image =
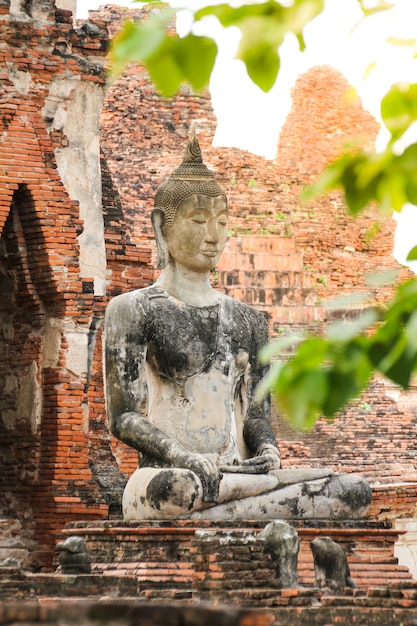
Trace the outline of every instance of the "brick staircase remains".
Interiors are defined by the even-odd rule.
[[[257,537],[266,524],[259,522],[234,523],[199,521],[198,528],[192,520],[183,521],[145,522],[137,524],[112,521],[70,523],[63,532],[64,536],[76,535],[84,537],[93,563],[91,575],[66,577],[72,580],[69,586],[65,584],[65,576],[61,574],[32,574],[31,579],[39,595],[47,595],[51,584],[55,595],[100,595],[112,589],[118,595],[132,594],[140,598],[222,600],[226,589],[229,595],[246,597],[244,604],[252,605],[251,590],[257,589],[256,604],[259,604],[262,590],[267,596],[278,593],[275,568],[270,556],[263,553],[263,542]],[[301,587],[314,587],[314,565],[309,543],[316,537],[327,536],[340,544],[346,552],[353,579],[360,590],[412,581],[412,576],[407,568],[398,564],[398,560],[394,555],[394,544],[404,531],[393,529],[390,523],[348,521],[344,522],[306,521],[293,521],[297,530],[300,542],[298,565],[298,578]],[[83,580],[84,590],[74,583],[74,577]],[[59,575],[59,586],[52,582]]]
[[[84,537],[93,565],[91,574],[67,575],[57,572],[53,574],[16,572],[13,568],[0,568],[0,624],[9,622],[2,621],[7,603],[12,598],[31,598],[45,606],[52,601],[57,605],[71,598],[76,604],[94,601],[99,604],[109,605],[109,616],[114,614],[115,606],[122,606],[120,616],[131,605],[138,606],[145,601],[156,607],[166,605],[185,607],[216,606],[260,610],[241,624],[266,624],[323,626],[332,623],[367,624],[377,626],[394,626],[417,623],[417,584],[406,567],[399,565],[394,555],[394,544],[404,531],[392,529],[390,522],[349,521],[331,522],[313,520],[293,521],[300,540],[298,567],[299,586],[292,589],[279,589],[275,565],[264,549],[259,534],[266,524],[259,522],[234,523],[199,521],[197,526],[192,520],[136,523],[113,521],[69,523],[62,534],[66,537],[75,535]],[[356,589],[346,588],[339,594],[314,587],[314,570],[310,540],[325,535],[340,543],[346,552]],[[149,625],[157,624],[149,618]],[[25,614],[22,608],[18,616]]]

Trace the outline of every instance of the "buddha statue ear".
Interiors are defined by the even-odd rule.
[[[168,263],[169,255],[168,249],[165,238],[164,233],[165,219],[165,215],[164,211],[159,208],[154,208],[151,214],[151,219],[156,242],[157,248],[157,269],[164,269]]]

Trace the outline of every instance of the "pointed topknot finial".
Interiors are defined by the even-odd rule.
[[[189,139],[186,148],[183,163],[203,163],[203,160],[201,150],[196,132],[195,125],[193,125]]]

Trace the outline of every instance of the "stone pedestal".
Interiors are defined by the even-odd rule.
[[[274,565],[269,554],[265,554],[259,534],[267,524],[260,522],[218,522],[185,520],[135,523],[125,523],[116,521],[109,521],[68,524],[63,536],[75,535],[84,537],[92,562],[92,573],[96,575],[130,577],[136,579],[138,596],[150,598],[189,598],[225,601],[236,600],[252,607],[252,598],[262,606],[262,592],[266,596],[277,594],[277,584]],[[413,579],[407,567],[399,565],[394,553],[394,544],[404,531],[392,528],[391,523],[350,521],[338,522],[332,521],[296,520],[291,523],[297,530],[300,543],[298,563],[298,578],[300,587],[313,587],[315,579],[313,558],[309,542],[316,537],[328,536],[342,546],[346,553],[354,582],[363,590],[376,586],[388,585]]]
[[[274,623],[290,626],[321,626],[325,623],[365,623],[371,626],[396,626],[400,623],[409,624],[417,622],[417,584],[405,566],[399,566],[394,554],[394,544],[403,531],[391,528],[389,523],[357,522],[292,521],[299,538],[298,587],[280,589],[271,557],[265,553],[260,533],[266,524],[258,522],[229,523],[180,521],[176,522],[148,522],[140,525],[118,521],[70,523],[62,535],[84,537],[92,560],[92,573],[79,575],[47,574],[25,574],[26,591],[19,585],[19,597],[33,597],[37,623],[39,619],[37,606],[45,608],[50,598],[59,608],[66,602],[75,607],[84,607],[86,600],[99,610],[104,623],[124,624],[122,616],[145,601],[150,611],[148,623],[153,624],[152,618],[163,604],[175,624],[201,623],[197,621],[186,622],[188,618],[197,619],[198,609],[208,603],[223,607],[218,616],[211,615],[207,623],[226,623],[221,616],[231,610],[252,611],[236,622],[236,626],[259,626]],[[336,594],[330,590],[315,588],[314,582],[313,560],[309,544],[312,538],[327,536],[338,542],[346,552],[352,576],[359,588],[345,588]],[[0,623],[10,623],[10,614],[24,616],[23,607],[15,602],[16,588],[9,594],[7,590],[0,602]],[[66,618],[65,624],[80,625],[76,615],[73,622]],[[32,624],[26,618],[24,624]]]

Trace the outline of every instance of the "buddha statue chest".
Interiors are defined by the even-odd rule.
[[[238,339],[242,337],[242,333],[234,323],[232,312],[225,309],[224,303],[202,308],[189,306],[165,295],[163,291],[156,289],[148,299],[146,314],[146,335],[147,339],[146,376],[148,391],[148,406],[147,413],[149,421],[191,450],[239,459],[240,455],[236,449],[236,410],[240,422],[242,385],[249,358],[247,350],[239,345]]]
[[[175,302],[171,299],[154,299],[150,303],[146,333],[148,338],[147,351],[147,362],[157,375],[170,380],[179,381],[210,369],[216,356],[218,345],[219,316],[218,305],[202,308],[188,306]]]

